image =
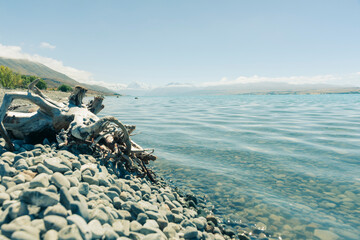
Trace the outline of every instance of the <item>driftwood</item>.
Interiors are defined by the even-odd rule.
[[[33,143],[42,142],[45,138],[57,143],[59,148],[86,144],[94,155],[100,156],[106,162],[110,161],[114,162],[116,166],[122,165],[129,171],[134,171],[143,176],[148,176],[150,180],[155,181],[152,172],[145,167],[152,160],[156,159],[151,150],[144,149],[130,139],[131,132],[135,129],[135,125],[124,125],[117,119],[111,116],[100,118],[95,115],[105,107],[102,103],[104,98],[99,96],[95,97],[88,105],[83,104],[83,99],[87,90],[83,87],[77,86],[66,102],[57,102],[47,97],[35,86],[38,81],[38,79],[29,85],[27,92],[19,92],[7,93],[4,95],[3,102],[0,109],[0,133],[5,140],[10,151],[14,151],[14,146],[11,139],[23,139],[28,142]],[[8,109],[14,99],[20,99],[29,101],[40,108],[34,112],[15,112]]]

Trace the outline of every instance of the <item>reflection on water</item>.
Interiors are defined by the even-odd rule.
[[[206,195],[223,217],[250,223],[265,223],[268,230],[287,239],[359,239],[360,232],[360,95],[344,95],[290,96],[229,96],[185,97],[143,97],[136,100],[131,97],[107,98],[102,115],[114,115],[125,123],[137,125],[139,134],[132,138],[144,147],[154,147],[159,158],[154,164],[157,171],[177,185],[188,189],[197,194]]]

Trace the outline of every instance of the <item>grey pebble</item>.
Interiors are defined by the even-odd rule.
[[[44,160],[44,165],[51,170],[55,172],[65,173],[66,172],[70,170],[71,169],[67,166],[63,164],[61,164],[61,159],[56,157],[52,158],[49,158]]]
[[[20,196],[20,200],[26,203],[34,205],[41,207],[46,207],[54,205],[58,203],[59,201],[59,196],[56,194],[45,190],[40,188],[35,188],[37,189],[28,189],[23,191]]]
[[[166,240],[168,239],[161,234],[159,233],[152,233],[154,234],[149,234],[144,237],[143,240]]]
[[[115,240],[120,237],[119,236],[109,224],[104,224],[103,226],[105,233],[105,239],[110,240]]]
[[[35,228],[32,228],[29,226],[25,227],[23,227],[19,230],[15,231],[11,236],[11,239],[14,240],[35,240],[40,239],[40,237],[39,230]]]
[[[140,213],[137,217],[137,221],[141,224],[145,224],[146,220],[149,219],[148,215],[144,213]]]
[[[78,189],[79,193],[85,196],[87,196],[87,195],[89,192],[89,184],[85,182],[86,183],[82,182],[81,182],[78,187]]]
[[[61,240],[83,240],[79,231],[76,225],[72,224],[74,225],[67,226],[61,229],[58,234],[58,239]]]
[[[139,222],[135,221],[132,221],[130,224],[130,231],[137,232],[142,228],[142,226]]]
[[[99,185],[99,180],[97,178],[90,176],[86,175],[82,175],[82,177],[83,181],[88,183],[92,185],[92,184],[95,185]]]
[[[74,201],[73,198],[66,187],[61,187],[60,190],[60,202],[66,209],[70,209],[70,204]]]
[[[89,227],[92,233],[92,238],[95,239],[100,239],[105,233],[105,231],[103,227],[100,222],[96,219],[92,219],[88,224]]]
[[[30,183],[30,188],[43,187],[48,187],[50,183],[49,182],[48,178],[49,178],[47,174],[45,173],[41,173],[39,174],[32,179]]]
[[[39,164],[38,166],[37,164],[37,169],[38,173],[44,173],[49,175],[53,174],[53,171],[48,168],[44,165],[43,164]]]
[[[197,239],[199,236],[199,234],[196,228],[192,227],[186,227],[184,234],[184,238],[187,239]]]
[[[50,180],[51,180],[53,184],[59,188],[66,187],[68,190],[70,187],[70,183],[68,179],[62,174],[58,172],[55,172],[52,176]]]
[[[60,216],[65,218],[67,215],[67,211],[65,207],[60,204],[56,204],[58,205],[51,206],[47,208],[44,212],[44,216],[51,215],[55,215]]]
[[[74,201],[70,203],[70,209],[72,213],[72,214],[76,214],[82,217],[86,222],[89,221],[89,213],[88,208],[85,201],[85,204],[84,204],[79,201]]]
[[[47,215],[49,216],[45,216],[44,219],[45,226],[47,230],[53,229],[57,231],[59,231],[66,226],[67,226],[67,220],[63,217],[55,215]]]
[[[123,210],[118,210],[117,212],[120,219],[131,220],[132,218],[132,217],[129,211]]]
[[[102,225],[103,224],[104,224],[108,222],[109,221],[109,217],[103,210],[99,208],[95,208],[95,209],[91,211],[90,215],[90,219],[98,219]]]
[[[3,205],[4,201],[9,200],[10,200],[10,195],[6,193],[0,193],[0,205]]]
[[[74,224],[77,226],[83,239],[86,240],[91,240],[92,238],[92,234],[91,230],[88,226],[86,221],[83,218],[76,214],[72,215],[67,217],[67,222],[68,220],[69,225]]]
[[[44,235],[43,239],[46,240],[57,240],[58,238],[58,232],[52,229],[48,231],[44,234]]]

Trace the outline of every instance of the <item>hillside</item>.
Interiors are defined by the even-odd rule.
[[[56,71],[40,63],[32,62],[27,60],[19,59],[9,59],[0,57],[0,65],[6,66],[10,68],[15,72],[26,75],[34,75],[43,78],[47,83],[49,88],[53,88],[57,87],[62,84],[66,84],[72,86],[80,85],[85,87],[93,91],[99,92],[105,94],[114,94],[114,92],[104,87],[82,83],[80,83],[64,74]]]

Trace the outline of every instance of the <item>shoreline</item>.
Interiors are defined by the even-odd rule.
[[[55,145],[42,144],[30,145],[18,140],[14,140],[16,149],[14,153],[8,151],[4,148],[5,142],[0,137],[0,173],[1,177],[0,194],[0,211],[1,239],[23,239],[24,237],[32,239],[67,239],[71,235],[73,239],[99,239],[103,235],[108,239],[241,239],[255,239],[257,235],[263,237],[264,232],[258,229],[250,233],[251,237],[237,234],[234,229],[220,221],[212,212],[212,205],[207,203],[197,196],[183,194],[160,179],[159,183],[153,184],[145,178],[139,178],[123,170],[115,171],[110,162],[106,167],[101,160],[87,154],[73,153],[66,150],[57,149]]]
[[[15,140],[16,151],[12,153],[6,150],[4,140],[0,137],[0,175],[1,179],[0,192],[0,239],[22,239],[27,237],[31,239],[68,239],[65,234],[72,234],[73,239],[99,239],[99,232],[105,234],[106,239],[211,239],[239,239],[243,240],[263,238],[272,239],[270,233],[266,232],[262,226],[256,226],[224,220],[214,214],[215,207],[204,198],[187,193],[169,184],[161,176],[158,184],[154,184],[144,178],[139,178],[123,169],[115,172],[111,163],[105,166],[101,159],[96,159],[91,155],[79,152],[67,151],[67,147],[59,149],[45,140],[42,144],[31,145],[19,140]],[[43,91],[47,96],[57,101],[67,98],[71,92],[49,91]],[[5,92],[11,92],[22,91],[17,89],[13,90],[3,89],[0,93],[0,104]],[[29,101],[15,100],[13,105],[29,105]],[[20,106],[16,111],[23,110]]]

